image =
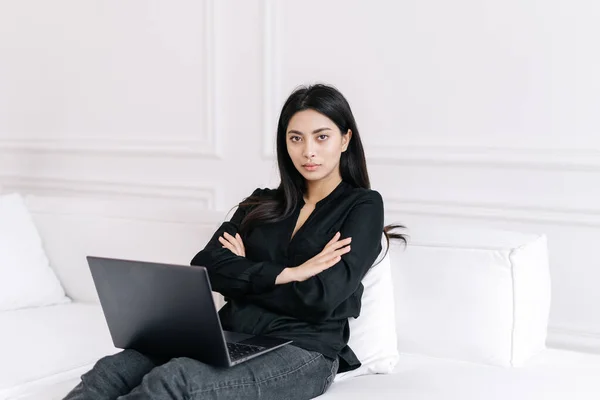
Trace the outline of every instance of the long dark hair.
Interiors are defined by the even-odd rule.
[[[249,196],[240,203],[239,207],[254,205],[240,224],[239,232],[244,232],[257,223],[270,223],[280,221],[291,216],[298,204],[298,197],[306,192],[306,186],[305,179],[295,167],[288,153],[286,145],[286,131],[290,120],[297,112],[309,109],[316,111],[326,116],[336,124],[343,136],[350,130],[353,132],[347,151],[342,152],[339,166],[342,179],[355,187],[370,189],[370,184],[364,152],[357,126],[349,104],[343,95],[333,86],[322,84],[315,84],[308,86],[302,86],[294,90],[283,105],[277,128],[277,160],[281,182],[277,189],[272,192],[272,197]],[[383,231],[386,237],[387,247],[384,257],[389,250],[389,239],[398,239],[407,244],[406,235],[390,232],[394,228],[407,228],[403,225],[391,224],[385,226]]]

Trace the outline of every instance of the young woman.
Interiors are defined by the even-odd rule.
[[[290,344],[230,368],[217,368],[186,357],[159,360],[132,350],[126,350],[98,361],[92,370],[82,376],[82,382],[67,395],[66,400],[93,399],[311,399],[324,393],[331,385],[336,373],[359,368],[360,362],[348,346],[349,332],[348,317],[359,317],[363,288],[361,281],[380,253],[382,231],[389,238],[405,240],[404,235],[388,232],[401,225],[384,225],[384,208],[381,195],[370,188],[364,153],[357,127],[349,105],[343,95],[333,87],[321,84],[300,88],[293,92],[283,106],[277,129],[277,156],[281,182],[277,189],[257,189],[240,204],[230,221],[223,223],[205,247],[190,262],[207,268],[213,290],[223,294],[227,302],[219,312],[223,329],[238,332],[276,336],[294,341]]]

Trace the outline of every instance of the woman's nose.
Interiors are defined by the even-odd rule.
[[[307,143],[304,148],[303,155],[305,157],[309,159],[313,157],[314,157],[314,145]]]
[[[315,156],[313,151],[309,150],[308,150],[303,153],[303,156],[308,159],[312,159]]]

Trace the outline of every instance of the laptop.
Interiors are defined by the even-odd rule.
[[[257,336],[223,330],[220,321],[213,298],[207,271],[205,267],[176,265],[89,256],[87,260],[115,348],[134,349],[142,353],[163,358],[190,357],[214,366],[230,367],[261,355],[292,342],[286,339],[269,336]]]

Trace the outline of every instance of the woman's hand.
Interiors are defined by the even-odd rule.
[[[217,239],[224,245],[221,247],[227,248],[235,254],[239,256],[245,257],[245,248],[241,237],[237,232],[235,237],[226,232],[221,236]]]
[[[304,281],[318,274],[331,267],[341,260],[341,255],[348,253],[351,249],[350,243],[351,237],[339,240],[340,232],[337,232],[320,253],[299,266],[286,268],[276,278],[275,284],[283,284],[295,281]]]

